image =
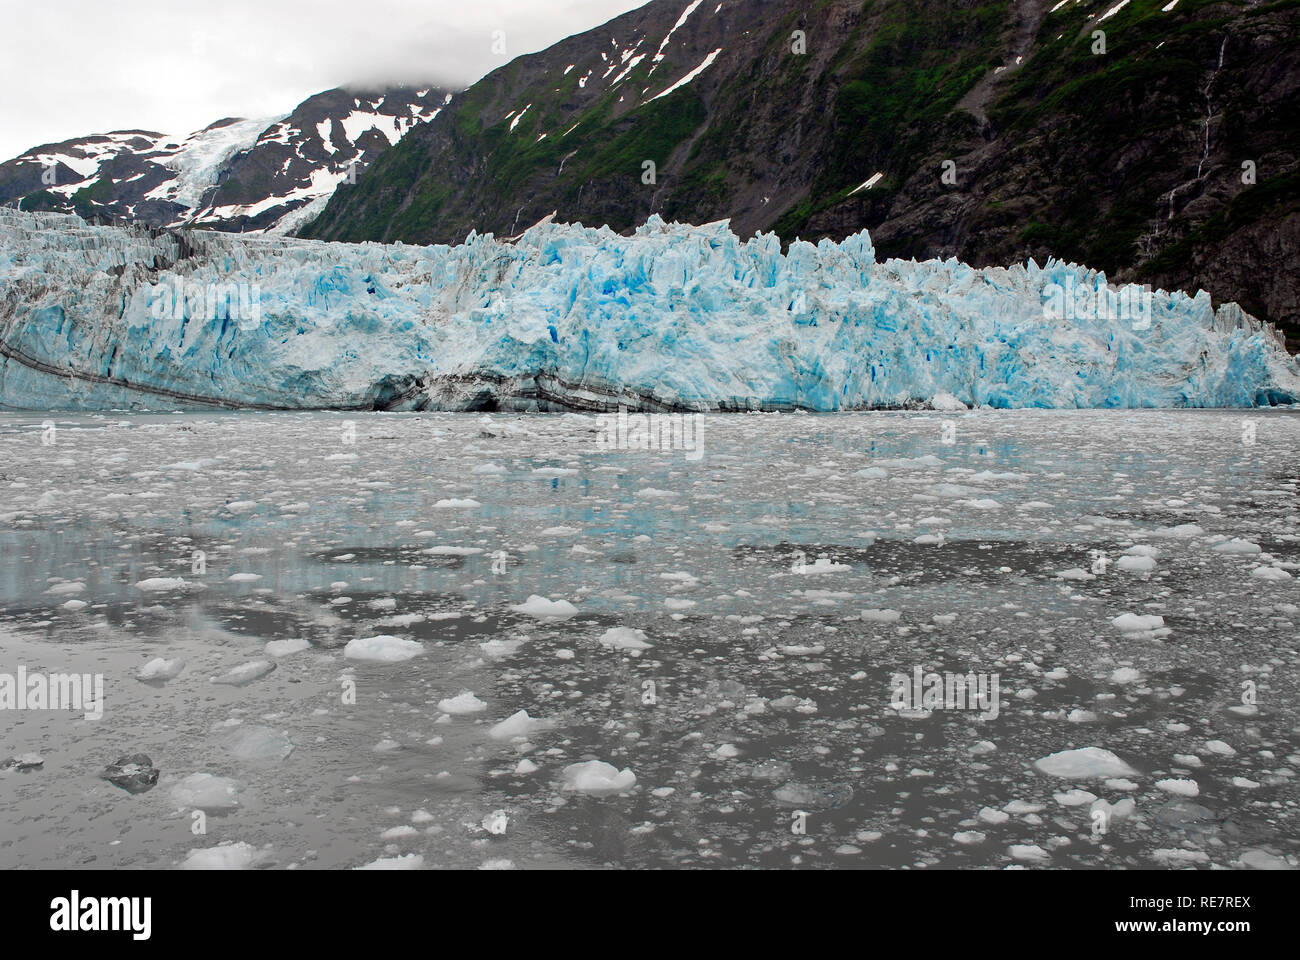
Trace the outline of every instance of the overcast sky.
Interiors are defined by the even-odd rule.
[[[186,135],[224,117],[262,118],[283,115],[312,93],[356,81],[412,81],[464,86],[517,55],[539,50],[644,4],[647,0],[44,0],[4,4],[4,28],[0,33],[0,162],[37,145],[117,129],[137,128]],[[506,54],[493,53],[493,31],[504,31]]]

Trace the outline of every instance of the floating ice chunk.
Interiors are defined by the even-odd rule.
[[[899,611],[890,609],[864,609],[860,611],[860,619],[865,622],[893,623],[898,621],[902,615]]]
[[[821,644],[816,644],[812,645],[782,645],[778,647],[779,652],[786,656],[802,657],[803,656],[814,656],[819,655],[825,651],[825,646]]]
[[[654,645],[647,641],[645,632],[639,629],[623,627],[617,627],[606,630],[600,637],[598,641],[601,645],[615,649],[640,651],[650,648]]]
[[[74,581],[69,581],[56,584],[45,590],[44,593],[53,596],[65,596],[79,594],[85,591],[85,583]]]
[[[1292,575],[1283,568],[1275,566],[1259,566],[1252,569],[1252,577],[1263,580],[1270,581],[1280,581],[1292,579]]]
[[[1195,797],[1199,795],[1199,786],[1195,780],[1182,778],[1170,778],[1157,781],[1155,787],[1163,791],[1180,796]]]
[[[1092,711],[1080,708],[1075,708],[1068,714],[1066,718],[1068,722],[1077,723],[1084,723],[1095,722],[1097,719],[1097,714]]]
[[[476,500],[468,498],[451,498],[437,500],[433,506],[440,509],[468,509],[480,507],[481,503]]]
[[[382,857],[364,865],[354,868],[358,870],[416,870],[423,869],[425,861],[422,855],[415,853],[411,853],[394,857]]]
[[[1113,626],[1126,633],[1136,633],[1154,630],[1164,626],[1164,617],[1159,615],[1141,615],[1130,613],[1126,613],[1116,617],[1111,621]]]
[[[826,556],[819,557],[811,564],[802,564],[794,568],[792,572],[803,574],[822,574],[848,572],[852,570],[851,565],[836,563]]]
[[[294,745],[285,733],[266,726],[254,724],[241,725],[225,737],[225,745],[230,754],[239,760],[267,760],[278,761],[287,758],[294,749]]]
[[[1224,756],[1230,756],[1235,755],[1237,751],[1223,740],[1208,740],[1205,744],[1206,749],[1212,753]]]
[[[1053,796],[1057,803],[1066,807],[1075,807],[1089,804],[1098,799],[1095,794],[1088,791],[1075,788],[1064,792],[1054,794]]]
[[[181,807],[191,807],[199,809],[220,811],[233,809],[238,806],[238,795],[243,789],[243,785],[232,779],[216,776],[207,773],[199,772],[187,776],[172,787],[170,794],[172,801]]]
[[[26,772],[43,768],[44,760],[39,754],[29,752],[12,757],[0,762],[0,773],[13,769]]]
[[[1014,844],[1009,846],[1008,852],[1012,859],[1023,862],[1046,862],[1050,860],[1050,855],[1037,844]]]
[[[189,584],[182,578],[149,578],[137,582],[134,587],[146,592],[164,592],[185,589]]]
[[[261,575],[249,572],[239,572],[231,575],[227,578],[228,582],[240,583],[241,582],[254,582],[263,579]]]
[[[1056,575],[1057,579],[1073,581],[1084,581],[1095,580],[1096,576],[1081,568],[1075,567],[1061,571]]]
[[[530,717],[526,710],[521,710],[490,728],[488,735],[495,739],[510,739],[530,737],[537,733],[550,729],[553,724],[549,721]]]
[[[144,665],[137,673],[137,679],[147,682],[164,682],[177,676],[184,670],[185,661],[181,659],[168,660],[163,658],[155,658]]]
[[[960,831],[953,834],[953,840],[959,844],[966,845],[976,845],[985,842],[986,838],[986,834],[978,831]]]
[[[853,475],[868,479],[877,479],[882,480],[888,478],[888,472],[884,469],[877,467],[869,467],[856,471]]]
[[[1009,814],[1016,815],[1036,814],[1046,809],[1044,804],[1035,803],[1019,800],[1013,800],[1003,806],[1002,810]]]
[[[1181,538],[1191,538],[1201,536],[1206,532],[1201,527],[1195,524],[1187,523],[1167,528],[1163,528],[1151,533]]]
[[[1010,814],[992,807],[983,807],[977,815],[978,819],[986,823],[997,825],[1007,822],[1010,818]]]
[[[1261,849],[1252,849],[1241,854],[1239,861],[1246,868],[1256,870],[1294,870],[1295,866],[1282,857]]]
[[[624,768],[621,772],[613,765],[597,760],[567,765],[562,772],[563,785],[565,789],[595,796],[603,796],[627,792],[636,784],[636,776],[630,768]]]
[[[802,809],[830,809],[840,807],[852,799],[854,791],[851,785],[846,783],[839,783],[824,785],[795,782],[789,782],[773,791],[773,797],[783,806]]]
[[[1261,553],[1261,548],[1259,544],[1239,538],[1234,538],[1215,544],[1211,549],[1216,552],[1240,555],[1255,555]]]
[[[388,635],[380,635],[375,637],[355,638],[344,647],[344,658],[353,660],[386,663],[402,662],[424,653],[424,648],[419,642]]]
[[[1139,679],[1141,675],[1139,671],[1130,667],[1121,667],[1113,670],[1110,678],[1112,682],[1119,684],[1126,684],[1131,683]]]
[[[277,665],[273,662],[264,660],[257,660],[240,665],[217,677],[210,678],[212,683],[235,686],[243,686],[251,683],[275,670]]]
[[[578,612],[575,606],[567,600],[552,600],[535,594],[530,596],[524,603],[512,606],[512,610],[523,615],[541,619],[565,620],[575,616]]]
[[[420,833],[414,826],[404,824],[389,828],[381,832],[380,839],[385,840],[393,840],[417,835]]]
[[[268,655],[274,657],[283,657],[311,648],[310,642],[304,638],[287,638],[289,639],[267,641],[263,651]]]
[[[936,456],[929,454],[915,458],[893,459],[880,461],[885,467],[894,467],[900,469],[914,469],[935,468],[943,465],[943,461]]]
[[[482,819],[481,824],[482,829],[494,835],[500,836],[506,834],[509,824],[509,816],[506,810],[502,809],[498,809],[487,815]]]
[[[1142,545],[1138,544],[1124,550],[1124,556],[1145,557],[1149,557],[1154,558],[1158,557],[1160,552],[1158,548],[1148,545]]]
[[[481,712],[487,709],[487,703],[477,698],[472,692],[464,691],[457,696],[440,700],[437,705],[438,709],[450,715],[466,715]]]
[[[1130,572],[1152,572],[1156,567],[1156,560],[1149,556],[1126,556],[1119,557],[1116,565],[1118,569]]]
[[[470,472],[478,475],[495,476],[503,475],[508,472],[506,468],[496,463],[485,463],[475,466]]]
[[[506,639],[495,638],[479,644],[480,649],[490,658],[496,660],[505,659],[517,653],[524,641],[518,638]]]
[[[1089,813],[1094,815],[1100,812],[1105,815],[1106,823],[1116,823],[1128,819],[1135,812],[1136,804],[1132,798],[1124,798],[1111,805],[1106,799],[1098,799],[1092,802]]]
[[[522,758],[513,770],[516,775],[529,775],[539,769],[535,763],[527,758]]]
[[[1181,865],[1199,863],[1205,863],[1209,861],[1209,855],[1203,851],[1178,848],[1158,848],[1151,853],[1153,858],[1167,864],[1175,865]]]
[[[242,842],[226,842],[210,848],[199,848],[190,851],[180,865],[181,870],[232,870],[249,869],[261,858],[262,853],[250,844]]]
[[[1045,775],[1066,779],[1089,779],[1111,777],[1137,776],[1138,772],[1110,751],[1096,747],[1086,747],[1072,750],[1061,751],[1035,761],[1033,767]]]

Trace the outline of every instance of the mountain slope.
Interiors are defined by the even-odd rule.
[[[728,217],[741,236],[773,228],[785,239],[840,239],[866,226],[883,255],[958,256],[976,265],[1058,256],[1104,269],[1113,277],[1193,292],[1201,288],[1279,324],[1293,339],[1300,335],[1300,8],[1298,0],[1060,0],[656,0],[598,28],[506,65],[469,88],[452,107],[385,155],[353,186],[343,186],[300,235],[324,239],[454,243],[473,230],[509,235],[547,215],[627,231],[653,213],[695,224]],[[1105,52],[1096,52],[1095,30],[1105,31]]]
[[[359,172],[416,125],[433,118],[450,102],[451,94],[441,89],[394,87],[373,91],[329,90],[309,98],[285,117],[268,120],[223,119],[183,139],[140,130],[109,133],[39,146],[0,166],[0,204],[161,226],[191,223],[218,230],[283,233],[319,212],[336,185]]]

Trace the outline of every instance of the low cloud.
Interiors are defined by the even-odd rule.
[[[9,6],[0,40],[0,161],[38,144],[117,129],[140,128],[183,135],[224,117],[268,118],[285,114],[309,95],[331,87],[407,82],[462,88],[518,55],[539,50],[642,5],[643,0],[232,0],[176,3],[172,0],[51,0]]]

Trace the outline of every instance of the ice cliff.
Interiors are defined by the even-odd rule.
[[[358,245],[91,226],[73,216],[0,210],[0,405],[25,409],[343,408],[348,409],[608,409],[623,403],[632,408],[837,410],[955,403],[1001,407],[1241,407],[1300,402],[1300,362],[1286,354],[1278,333],[1229,304],[1213,310],[1209,294],[1149,293],[1135,313],[1124,298],[1088,297],[1106,278],[1081,266],[1056,262],[977,269],[956,261],[878,261],[866,231],[839,242],[793,243],[784,255],[774,234],[741,241],[724,222],[699,226],[666,224],[655,216],[633,234],[543,222],[511,242],[473,235],[457,246]]]

